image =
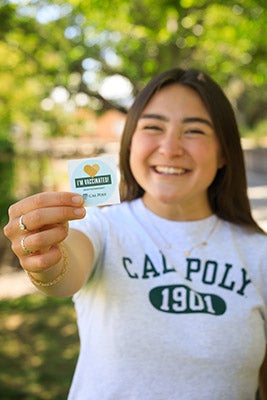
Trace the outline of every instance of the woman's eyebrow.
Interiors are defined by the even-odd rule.
[[[140,119],[156,119],[164,121],[169,121],[169,117],[168,119],[166,116],[159,114],[142,114],[140,117]]]
[[[214,128],[214,127],[211,121],[205,118],[199,117],[189,117],[185,118],[181,121],[184,123],[197,122],[205,124],[212,128]]]
[[[205,124],[212,128],[214,128],[212,122],[209,120],[205,118],[199,117],[187,117],[182,119],[182,122],[185,123],[197,122]],[[169,118],[161,114],[149,113],[151,114],[144,114],[140,116],[140,119],[157,119],[163,121],[169,121]]]

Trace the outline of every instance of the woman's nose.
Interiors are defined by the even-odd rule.
[[[160,144],[159,150],[161,154],[168,157],[172,157],[179,156],[183,155],[185,150],[183,145],[183,141],[180,134],[177,130],[170,132],[166,132]]]

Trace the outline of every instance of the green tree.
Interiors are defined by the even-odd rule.
[[[0,106],[1,122],[6,134],[8,125],[18,124],[28,133],[33,121],[47,122],[46,128],[49,134],[62,134],[61,116],[65,108],[60,106],[52,107],[48,100],[55,87],[65,88],[66,99],[74,105],[82,98],[88,100],[88,106],[97,110],[107,109],[111,107],[124,108],[128,105],[120,98],[106,96],[101,89],[106,78],[116,75],[124,77],[131,86],[133,96],[152,75],[164,69],[179,65],[183,67],[191,66],[204,68],[214,76],[225,88],[234,101],[240,97],[247,86],[262,86],[266,79],[266,59],[267,47],[264,34],[267,21],[265,10],[266,6],[263,0],[239,0],[234,3],[228,0],[216,2],[208,0],[163,0],[157,3],[150,0],[136,0],[132,2],[125,0],[89,0],[50,1],[46,0],[28,1],[26,5],[18,0],[16,4],[6,1],[0,12],[0,17],[3,22],[0,27],[0,52],[1,58],[0,77],[1,81],[0,96],[2,102]]]
[[[5,193],[0,206],[6,216],[6,207],[12,198],[12,189],[14,162],[11,153],[24,147],[29,154],[30,149],[29,140],[40,135],[44,137],[77,134],[82,130],[81,121],[75,120],[74,115],[76,109],[82,107],[90,108],[98,112],[114,107],[125,111],[135,95],[153,75],[165,69],[176,66],[187,67],[199,67],[210,73],[224,88],[236,108],[242,122],[252,128],[266,117],[266,94],[267,46],[265,35],[267,17],[265,0],[223,0],[215,2],[210,0],[162,0],[158,2],[150,0],[27,0],[0,0],[0,155],[1,192]],[[112,94],[104,89],[113,77],[118,77]]]

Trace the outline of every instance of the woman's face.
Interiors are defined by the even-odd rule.
[[[152,97],[140,116],[131,142],[130,165],[132,172],[136,180],[145,192],[143,198],[145,205],[157,214],[165,218],[177,220],[191,220],[204,218],[211,214],[207,191],[215,177],[218,169],[222,167],[224,163],[219,144],[211,119],[199,95],[191,88],[176,83],[163,88]]]

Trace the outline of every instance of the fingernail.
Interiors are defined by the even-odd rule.
[[[73,211],[76,216],[80,216],[84,215],[85,211],[84,208],[77,208],[73,210]]]
[[[72,202],[75,204],[82,204],[83,202],[83,197],[78,195],[77,196],[73,196],[72,198]]]

